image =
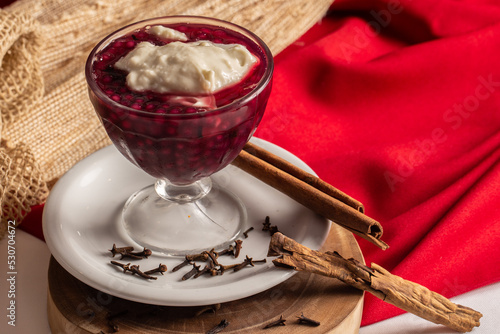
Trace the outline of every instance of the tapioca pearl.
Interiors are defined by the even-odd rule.
[[[225,140],[223,135],[215,135],[217,136],[213,136],[208,142],[207,140],[207,148],[212,149],[210,150],[218,149]]]
[[[156,111],[157,107],[158,106],[154,103],[147,103],[144,108],[144,110],[151,112]],[[137,103],[137,100],[136,101]]]
[[[175,160],[168,160],[166,161],[162,159],[161,161],[162,161],[161,165],[163,170],[167,172],[164,174],[168,177],[169,174],[173,174],[172,173],[175,169]]]
[[[106,52],[102,54],[102,61],[107,62],[114,59],[116,57],[113,51],[115,50],[111,49]]]
[[[132,129],[132,122],[130,120],[126,119],[124,121],[123,119],[119,125],[124,131],[127,131]]]
[[[145,146],[151,149],[156,150],[155,146],[154,148],[155,142],[150,138],[144,138],[144,140],[143,141]]]
[[[198,129],[194,128],[196,127],[186,126],[188,127],[183,127],[181,133],[180,131],[180,136],[184,137],[185,138],[194,138],[198,132]]]
[[[148,148],[150,149],[144,151],[144,161],[145,161],[149,162],[147,163],[153,166],[158,166],[159,162],[158,155],[156,151],[153,147]]]
[[[131,148],[132,150],[136,145],[137,139],[137,135],[133,133],[126,132],[122,132],[122,137],[124,140]]]
[[[223,134],[219,134],[215,136],[214,135],[214,139],[216,143],[219,143],[224,141],[225,140],[225,136]]]
[[[131,49],[129,48],[134,48],[136,46],[136,42],[133,40],[129,40],[125,43],[125,47]]]
[[[176,168],[176,166],[174,162],[174,160],[166,160],[159,156],[158,165],[158,169],[162,171],[163,176],[165,176],[168,178]]]
[[[169,108],[167,106],[168,111],[166,112],[169,114],[181,114],[183,110],[181,108],[177,107]]]
[[[173,137],[177,135],[177,128],[172,126],[164,126],[162,130],[162,134],[167,137]]]
[[[175,144],[175,149],[178,151],[176,152],[181,152],[186,148],[186,144],[181,142],[179,142]]]
[[[169,94],[164,94],[166,95],[157,95],[156,97],[158,100],[166,103],[167,109],[170,105],[167,103],[170,101],[171,97]]]
[[[113,77],[110,76],[112,75],[103,75],[103,77],[101,79],[102,82],[106,84],[110,84],[109,83],[113,82]]]
[[[201,40],[209,40],[211,36],[208,34],[204,32],[199,31],[194,34],[194,39]]]
[[[113,43],[112,48],[117,49],[119,49],[123,48],[125,43],[121,40],[117,40]]]
[[[133,37],[134,35],[136,39],[147,39],[149,36],[150,38],[149,34],[144,31],[139,31],[133,34]]]
[[[136,110],[142,110],[142,105],[138,103],[133,103],[129,106],[132,108]]]
[[[156,124],[152,124],[148,125],[148,132],[149,136],[156,138],[162,138],[163,133],[162,132],[162,127]]]
[[[110,113],[113,115],[113,119],[116,119],[116,123],[119,123],[124,120],[129,118],[129,114],[123,111],[123,110],[120,105],[119,109],[118,107],[116,108],[110,109]]]
[[[161,147],[159,150],[159,156],[160,154],[162,158],[165,159],[170,156],[173,155],[173,149],[170,147]]]
[[[205,148],[206,150],[210,150],[214,148],[213,147],[215,146],[215,141],[211,140],[207,140],[206,145],[205,143]]]
[[[179,25],[175,27],[175,29],[181,32],[185,32],[189,30],[189,28],[185,25]]]
[[[112,95],[111,94],[111,99],[116,102],[120,102],[121,100],[121,96],[120,96],[116,94]]]
[[[127,119],[131,124],[132,129],[131,130],[137,133],[147,135],[149,132],[150,126],[146,119],[142,118],[142,117],[132,113],[128,114],[127,115]]]
[[[226,131],[232,128],[233,126],[232,122],[228,120],[224,120],[219,126],[218,128],[222,131]]]
[[[166,137],[170,137],[177,136],[179,130],[179,126],[178,122],[170,121],[166,121],[163,126],[163,133],[164,133]]]
[[[141,150],[142,152],[146,146],[146,144],[144,140],[138,139],[135,144],[135,146]]]
[[[105,110],[108,114],[107,119],[108,117],[108,121],[115,124],[121,121],[121,120],[118,114],[110,111],[106,109]],[[104,114],[103,112],[102,114]]]
[[[167,123],[167,121],[165,117],[161,114],[155,113],[152,117],[152,122],[157,126],[162,127],[166,125]]]
[[[187,160],[190,166],[193,167],[195,163],[199,162],[199,160],[200,160],[198,156],[194,155],[195,156],[188,156]]]
[[[215,150],[217,150],[217,152],[222,152],[226,150],[229,146],[227,142],[228,141],[226,141],[217,143],[216,144],[214,147]]]
[[[107,63],[103,61],[102,55],[95,63],[95,70],[97,70],[101,71],[106,69],[107,67]]]
[[[179,158],[175,160],[175,165],[179,168],[185,169],[184,168],[186,164],[186,160],[183,159],[179,157]]]
[[[218,29],[214,30],[212,34],[214,35],[212,36],[215,36],[219,38],[223,38],[227,37],[227,33],[223,30],[221,29]]]
[[[187,148],[188,154],[192,155],[197,156],[201,154],[203,150],[202,146],[198,145],[191,145]]]

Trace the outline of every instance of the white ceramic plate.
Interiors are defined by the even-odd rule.
[[[205,305],[230,301],[253,295],[268,289],[290,278],[294,272],[275,268],[269,257],[267,262],[235,272],[228,272],[221,276],[202,276],[196,279],[181,281],[182,276],[191,268],[186,267],[174,273],[169,271],[183,260],[155,253],[147,259],[136,261],[124,260],[120,262],[139,264],[142,271],[157,267],[159,263],[167,264],[169,270],[164,276],[158,275],[158,280],[146,280],[134,275],[124,273],[118,268],[110,264],[112,257],[109,250],[115,242],[117,246],[132,245],[141,250],[140,246],[134,243],[120,226],[121,209],[128,197],[135,191],[153,183],[154,179],[127,161],[112,145],[98,151],[78,163],[59,180],[53,189],[45,205],[43,220],[44,236],[52,255],[71,274],[86,284],[111,295],[138,302],[168,306],[186,306]],[[314,250],[319,248],[326,239],[331,223],[286,196],[232,165],[212,176],[241,198],[247,207],[249,224],[255,227],[244,240],[241,255],[237,259],[227,256],[219,258],[219,262],[224,264],[239,263],[248,255],[255,260],[266,258],[270,237],[268,232],[262,232],[262,224],[266,216],[270,217],[272,225],[277,225],[282,232]],[[311,169],[294,155],[268,142],[255,138],[253,142],[312,173]]]

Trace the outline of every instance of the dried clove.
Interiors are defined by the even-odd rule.
[[[140,252],[129,252],[122,254],[122,258],[125,257],[137,258],[138,259],[147,258],[152,255],[152,251],[149,249],[145,248]]]
[[[164,275],[164,271],[165,273],[167,270],[167,266],[163,264],[160,263],[158,267],[154,269],[144,272],[145,274],[150,275],[156,273],[161,273],[159,274]]]
[[[132,274],[136,274],[141,277],[147,279],[156,280],[157,278],[144,273],[140,270],[138,265],[130,265],[130,263],[126,264],[121,263],[116,261],[111,261],[111,264],[121,267],[123,269],[123,273],[128,271],[132,273]]]
[[[184,266],[193,264],[193,262],[192,261],[187,259],[187,256],[186,259],[181,263],[172,269],[172,272],[175,272],[179,270],[184,267]]]
[[[275,225],[271,225],[269,216],[266,216],[265,221],[264,220],[262,231],[269,231],[269,232],[271,236],[276,233],[279,232],[280,232],[277,226]]]
[[[182,279],[183,281],[188,279],[192,277],[197,273],[200,271],[200,265],[197,265],[193,264],[193,268],[187,273],[182,277]]]
[[[269,232],[271,236],[275,234],[276,233],[280,232],[277,226],[276,225],[272,225],[271,227],[270,225]]]
[[[244,261],[234,267],[234,271],[236,272],[242,269],[248,265],[254,266],[256,262],[257,263],[266,263],[266,259],[259,260],[255,260],[255,261],[247,255]]]
[[[264,328],[265,329],[278,326],[285,326],[286,319],[283,319],[283,315],[281,315],[279,319],[271,322],[267,324]]]
[[[233,268],[233,271],[236,272],[242,269],[247,266],[250,262],[246,261],[243,261],[243,262],[237,265]]]
[[[116,266],[118,266],[122,268],[124,272],[128,271],[130,267],[130,263],[126,264],[121,263],[116,261],[111,261],[111,265],[112,264]]]
[[[129,253],[133,251],[134,249],[134,247],[130,246],[120,247],[116,247],[116,246],[115,242],[112,247],[112,249],[108,250],[112,253],[113,257],[118,254],[122,255],[125,253]]]
[[[213,262],[210,261],[208,265],[209,267],[208,273],[209,272],[211,276],[215,276],[218,275],[218,270],[215,266]]]
[[[236,240],[235,243],[234,257],[237,258],[239,256],[242,246],[243,241],[241,240]]]
[[[247,238],[248,238],[248,233],[253,230],[254,230],[254,227],[252,227],[248,228],[245,232],[243,232],[244,237]]]
[[[266,216],[263,225],[262,231],[269,231],[270,229],[270,217],[268,216]]]
[[[320,322],[311,319],[304,316],[302,312],[300,317],[296,317],[298,318],[298,323],[301,324],[305,324],[311,326],[319,326],[320,324]]]
[[[213,264],[215,266],[219,265],[217,258],[219,257],[218,253],[213,250],[215,249],[213,249],[207,252],[206,253]]]
[[[143,278],[147,279],[156,280],[157,280],[157,277],[149,276],[151,275],[146,274],[140,270],[138,265],[132,265],[131,267],[130,265],[129,271],[130,271],[134,274],[136,274]]]
[[[219,265],[219,271],[221,275],[223,275],[225,271],[232,269],[233,269],[241,264],[232,264],[230,265]]]
[[[227,249],[224,249],[218,252],[218,256],[227,255],[234,255],[234,247],[233,245],[229,245]]]
[[[229,325],[229,322],[225,319],[223,319],[220,323],[205,333],[208,334],[215,334],[220,332],[224,329]]]
[[[185,256],[186,260],[191,261],[201,261],[203,262],[207,260],[209,256],[208,252],[206,251],[203,252],[198,254],[190,254]]]
[[[205,265],[205,267],[197,272],[193,277],[193,279],[195,279],[206,273],[210,272],[210,268],[211,269],[209,265]]]

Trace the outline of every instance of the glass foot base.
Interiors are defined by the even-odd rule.
[[[210,192],[200,199],[190,202],[180,203],[164,199],[157,195],[154,184],[133,194],[125,204],[122,215],[124,228],[130,237],[141,246],[168,255],[183,256],[187,254],[199,253],[205,250],[225,248],[240,236],[245,229],[247,218],[246,210],[240,199],[233,194],[214,183]]]

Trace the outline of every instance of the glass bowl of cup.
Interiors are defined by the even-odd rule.
[[[119,29],[100,41],[90,53],[85,68],[90,100],[110,139],[119,152],[132,163],[156,179],[153,184],[132,194],[123,207],[121,226],[133,240],[141,246],[169,255],[183,255],[209,249],[225,247],[239,237],[245,229],[247,217],[245,204],[227,188],[212,181],[211,175],[220,171],[233,161],[253,134],[262,118],[272,86],[273,60],[270,50],[260,38],[243,27],[213,18],[193,16],[168,16],[141,21]],[[193,46],[207,49],[190,63],[184,64],[184,48]],[[216,72],[220,63],[208,65],[206,59],[235,64],[229,74]],[[161,77],[160,84],[167,80],[167,89],[158,87],[157,81],[148,86],[154,77]],[[133,51],[150,47],[155,52],[137,56]],[[205,87],[197,90],[184,83],[194,76],[195,85]],[[119,65],[127,61],[140,67],[138,71]],[[231,55],[229,60],[225,59],[231,48],[245,48]],[[135,75],[135,79],[146,86],[133,86],[130,77]],[[231,77],[228,83],[220,83],[217,79]],[[213,81],[210,91],[203,80],[211,81],[215,77]],[[168,66],[157,65],[164,60]],[[174,65],[179,63],[181,68],[174,69]],[[220,48],[209,51],[208,47]]]

